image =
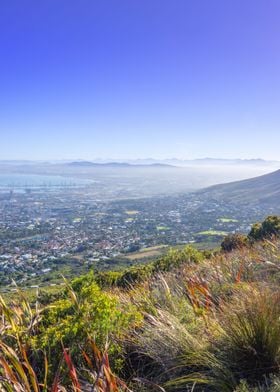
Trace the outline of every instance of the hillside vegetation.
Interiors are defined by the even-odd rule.
[[[172,391],[275,392],[280,390],[280,218],[268,217],[263,223],[254,225],[248,236],[232,235],[223,241],[221,250],[200,252],[190,247],[180,250],[174,250],[151,263],[119,272],[92,273],[65,283],[63,290],[57,293],[39,292],[36,298],[27,298],[26,294],[19,291],[15,300],[0,298],[1,323],[0,328],[0,391],[36,392],[81,391],[111,392],[118,391]]]

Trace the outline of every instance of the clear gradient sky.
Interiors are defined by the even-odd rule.
[[[190,158],[204,157],[280,159],[280,0],[23,0],[0,1],[0,159],[45,159],[142,158],[146,157],[165,158],[169,157]]]

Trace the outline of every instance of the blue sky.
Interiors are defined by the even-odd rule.
[[[280,4],[278,0],[66,0],[10,0],[1,2],[0,9],[0,159],[45,159],[142,158],[146,157],[165,158],[169,157],[194,158],[207,156],[229,158],[251,158],[280,159]]]

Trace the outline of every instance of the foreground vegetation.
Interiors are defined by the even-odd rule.
[[[190,247],[181,250],[171,251],[154,262],[122,271],[86,275],[65,284],[61,292],[38,292],[35,299],[28,299],[19,291],[15,300],[0,298],[0,391],[76,391],[112,392],[117,391],[180,391],[265,392],[280,391],[280,218],[270,216],[261,224],[254,225],[248,237],[233,234],[223,241],[221,250],[213,252],[200,252]]]

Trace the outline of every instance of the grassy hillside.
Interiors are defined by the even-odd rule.
[[[166,255],[151,263],[117,272],[91,273],[66,283],[60,292],[38,292],[35,297],[27,299],[25,294],[18,292],[15,300],[0,298],[1,325],[0,332],[0,391],[94,391],[103,392],[126,391],[171,391],[274,392],[280,389],[280,218],[268,218],[262,225],[254,226],[248,238],[239,235],[230,237],[223,242],[223,250],[201,252],[190,247],[180,250],[172,250]]]

